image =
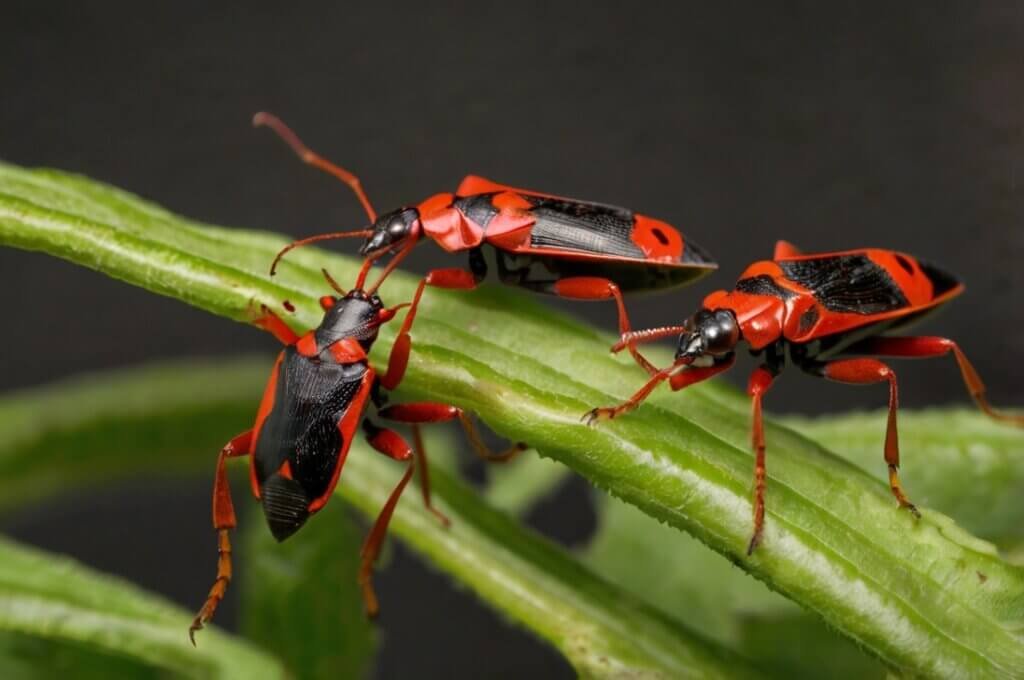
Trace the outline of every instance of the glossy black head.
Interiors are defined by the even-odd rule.
[[[725,309],[713,311],[702,309],[685,322],[686,332],[680,335],[678,347],[676,353],[676,359],[690,359],[692,363],[699,365],[701,357],[710,357],[713,361],[730,356],[741,337],[739,325],[732,311]]]
[[[316,339],[319,347],[324,347],[345,337],[356,338],[367,350],[376,339],[381,321],[382,301],[376,294],[368,295],[363,290],[353,290],[335,302],[326,312],[316,332]]]
[[[372,234],[361,247],[359,252],[364,257],[386,251],[395,250],[409,239],[418,237],[420,228],[418,211],[413,208],[402,208],[383,215],[377,219],[372,228]]]

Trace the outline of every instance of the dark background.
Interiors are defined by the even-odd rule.
[[[318,7],[232,10],[206,3],[134,3],[6,2],[0,38],[0,159],[77,171],[131,190],[193,219],[300,234],[363,225],[359,204],[340,184],[300,164],[271,133],[249,127],[251,113],[264,109],[280,114],[317,150],[360,174],[379,211],[452,189],[470,171],[513,185],[619,204],[668,220],[716,256],[722,271],[691,289],[631,302],[639,326],[680,322],[713,287],[729,286],[748,262],[770,256],[774,240],[783,237],[811,251],[879,245],[906,250],[941,264],[965,279],[969,290],[925,330],[957,338],[988,382],[995,403],[1022,404],[1024,205],[1024,9],[1011,3],[790,3],[785,11],[752,2],[710,11],[703,3],[557,7],[550,3],[453,4],[325,3]],[[0,250],[0,302],[6,312],[1,388],[27,387],[78,372],[129,365],[154,358],[274,350],[264,335],[41,255]],[[186,486],[154,480],[110,495],[68,498],[4,521],[10,534],[135,579],[193,608],[209,583],[208,479]],[[402,615],[385,617],[381,677],[456,677],[572,674],[555,655],[505,625],[400,551],[397,563],[379,578],[384,601],[404,600]],[[793,374],[771,392],[770,409],[813,413],[884,405],[884,389],[848,389]],[[912,407],[966,400],[953,360],[900,364],[902,402]],[[542,528],[572,542],[588,531],[585,493],[577,483],[534,517]],[[74,525],[107,526],[127,513],[155,537],[118,552],[123,523],[85,535]],[[562,305],[612,329],[611,304]],[[421,270],[442,258],[424,246],[410,265]]]

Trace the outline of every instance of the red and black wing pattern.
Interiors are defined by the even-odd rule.
[[[890,330],[904,326],[962,292],[963,286],[951,275],[939,268],[906,254],[884,249],[862,249],[837,253],[802,255],[779,258],[764,267],[778,267],[777,276],[763,275],[741,280],[736,290],[751,292],[760,287],[760,294],[769,294],[783,301],[787,309],[786,338],[798,342],[807,342],[881,324]]]
[[[313,503],[331,490],[351,442],[344,440],[339,424],[353,408],[361,415],[368,395],[366,377],[370,367],[364,362],[341,364],[329,361],[314,362],[299,353],[293,345],[284,349],[284,358],[278,369],[274,406],[261,425],[252,460],[253,470],[269,526],[279,541],[299,529],[308,518]]]
[[[910,304],[904,292],[887,270],[863,254],[844,254],[786,260],[779,260],[778,264],[786,278],[811,292],[823,307],[831,312],[874,315],[905,308]]]
[[[911,313],[919,309],[936,305],[961,292],[964,287],[955,277],[938,267],[907,254],[881,249],[865,249],[845,252],[795,256],[775,260],[784,280],[810,292],[820,305],[829,312],[867,316],[888,316],[901,312]],[[752,279],[740,282],[747,286],[754,285]],[[783,289],[781,293],[793,293]]]
[[[469,176],[459,185],[453,205],[469,219],[486,231],[491,222],[501,211],[495,200],[500,193],[515,193],[524,200],[524,208],[533,218],[528,249],[537,253],[558,252],[593,255],[606,258],[650,262],[672,266],[714,268],[716,264],[709,255],[694,243],[685,241],[678,230],[664,222],[638,214],[628,209],[611,205],[556,196],[500,185],[477,176]]]

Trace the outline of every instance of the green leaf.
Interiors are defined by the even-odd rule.
[[[195,472],[198,466],[212,475],[216,452],[231,435],[250,426],[273,358],[267,357],[241,357],[230,360],[199,360],[157,363],[126,373],[111,372],[76,377],[40,388],[26,389],[0,401],[0,478],[4,491],[0,496],[0,510],[20,506],[34,499],[78,485],[147,473],[178,475]],[[180,376],[184,366],[190,367],[190,381],[184,385]]]
[[[522,455],[499,467],[491,468],[488,483],[483,493],[489,504],[515,515],[522,515],[537,502],[551,493],[563,482],[570,472],[568,468],[549,459],[530,455]]]
[[[684,535],[642,513],[634,507],[612,498],[598,498],[598,531],[584,553],[584,561],[599,574],[669,615],[673,612],[684,612],[701,633],[758,661],[759,669],[773,671],[778,677],[818,679],[827,668],[829,678],[857,680],[885,677],[884,668],[849,641],[824,627],[817,618],[808,614],[693,538]]]
[[[401,502],[393,518],[392,530],[421,554],[475,592],[491,606],[524,625],[559,649],[584,678],[738,678],[759,676],[737,656],[687,631],[592,574],[556,545],[518,526],[512,518],[481,503],[478,496],[443,470],[431,471],[436,506],[452,521],[447,531],[415,502]],[[377,513],[397,479],[394,463],[368,453],[349,460],[340,493],[370,517]]]
[[[939,677],[1012,676],[1024,665],[1024,570],[1001,560],[993,548],[957,528],[947,517],[926,508],[920,521],[896,510],[888,489],[874,478],[787,429],[769,424],[768,516],[764,543],[750,559],[744,553],[751,528],[749,419],[726,388],[711,384],[675,394],[659,393],[633,415],[595,429],[580,425],[579,416],[592,406],[620,402],[642,382],[643,375],[624,358],[608,357],[608,338],[541,307],[536,300],[505,288],[490,288],[465,294],[429,291],[415,330],[415,347],[400,398],[439,398],[477,412],[499,435],[525,441],[656,518],[694,535],[876,655],[894,671]],[[233,319],[249,319],[254,302],[278,306],[285,297],[298,307],[291,323],[298,329],[318,323],[317,298],[325,289],[317,271],[324,265],[341,281],[353,280],[356,262],[309,249],[291,254],[277,281],[261,273],[283,240],[269,235],[200,226],[175,217],[123,193],[55,172],[32,172],[10,167],[0,169],[0,243],[54,254]],[[397,274],[383,290],[386,299],[400,301],[411,296],[414,280]],[[372,357],[382,362],[396,328],[388,326]]]
[[[484,505],[480,498],[436,466],[431,469],[435,500],[455,525],[446,531],[423,510],[413,493],[398,506],[392,526],[394,532],[489,603],[558,648],[587,677],[615,677],[625,668],[641,677],[758,677],[739,657],[673,624],[588,572],[562,550],[516,526],[514,522]],[[133,442],[138,450],[152,451],[163,442],[165,458],[176,457],[178,466],[212,471],[217,451],[230,436],[248,426],[256,407],[246,390],[269,371],[271,360],[243,359],[209,363],[176,362],[12,394],[0,400],[0,469],[20,467],[17,484],[37,488],[53,486],[34,481],[51,475],[51,462],[41,452],[54,436],[77,442],[76,465],[96,467],[98,476],[138,473],[147,458],[120,448],[121,458],[112,457],[104,442],[110,438]],[[235,564],[244,588],[243,628],[286,659],[293,673],[314,678],[341,650],[335,635],[348,636],[354,658],[344,659],[357,667],[365,657],[367,632],[360,601],[354,594],[353,567],[357,552],[348,522],[332,521],[335,506],[282,546],[274,547],[261,517],[248,517],[246,548]],[[339,488],[351,502],[373,518],[400,475],[401,467],[356,440],[349,455]],[[10,426],[8,415],[55,413],[65,402],[79,405],[73,424],[54,418],[52,432],[45,417],[38,418],[30,437]],[[121,393],[140,397],[129,401],[107,397],[111,384]],[[211,421],[203,412],[207,408],[226,417],[222,422]],[[61,476],[66,488],[90,481]],[[7,494],[7,480],[0,475],[0,498]],[[211,533],[211,579],[216,556]],[[238,404],[249,404],[249,411],[240,417]],[[217,390],[195,389],[218,381]],[[206,642],[206,630],[199,636],[200,649]],[[183,640],[187,621],[180,623]]]
[[[0,508],[15,507],[53,492],[142,473],[193,474],[198,470],[212,475],[216,452],[230,436],[250,426],[273,357],[269,356],[220,360],[198,360],[157,363],[129,371],[82,376],[40,388],[23,390],[0,402]],[[302,538],[279,546],[270,536],[261,517],[252,523],[240,548],[244,631],[286,661],[295,677],[325,677],[324,666],[357,678],[374,648],[366,618],[359,614],[359,597],[354,578],[345,579],[361,541],[349,523],[336,516],[310,527]],[[216,555],[212,540],[208,555],[212,578]],[[205,593],[197,592],[196,608]],[[205,631],[198,640],[205,646]]]
[[[79,661],[88,647],[93,658],[110,657],[114,661],[107,669],[149,667],[192,678],[283,678],[283,669],[275,659],[232,637],[213,631],[198,650],[189,645],[186,630],[193,616],[123,581],[96,573],[70,560],[20,546],[0,538],[0,631],[14,636],[3,638],[2,649],[23,658],[38,654],[40,647],[31,647],[25,638],[49,641],[49,663],[60,664],[62,655],[73,654]],[[6,657],[0,664],[11,664],[12,673],[19,672],[17,664]]]
[[[693,539],[685,538],[621,502],[603,499],[598,505],[598,530],[586,553],[586,562],[600,574],[666,612],[685,610],[703,633],[765,663],[773,663],[776,670],[789,676],[817,677],[823,660],[843,658],[843,662],[831,664],[833,677],[844,671],[849,678],[867,678],[870,669],[857,649],[811,621],[808,616]],[[936,409],[918,412],[900,411],[901,446],[906,453],[903,480],[914,499],[943,510],[980,534],[1012,543],[1024,528],[1024,437],[1020,431],[994,422],[975,409]],[[841,455],[880,479],[885,479],[885,467],[879,464],[885,424],[885,411],[816,418],[785,418],[786,424],[817,440],[829,442]],[[514,491],[501,487],[502,498],[516,492],[517,508],[530,504],[527,485],[517,484]],[[872,677],[881,677],[881,671],[874,667]]]
[[[900,411],[899,427],[902,456],[901,478],[907,491],[917,503],[942,509],[968,530],[980,536],[1003,543],[1024,540],[1024,439],[1023,431],[994,421],[975,409],[931,409],[920,411]],[[838,454],[883,480],[887,469],[881,462],[886,414],[881,411],[839,417],[807,418],[785,418],[786,425],[817,441],[827,441]]]
[[[0,633],[0,676],[8,680],[45,680],[56,677],[73,677],[77,680],[105,680],[112,677],[139,680],[150,678],[167,678],[174,677],[173,673],[128,657],[123,657],[80,643],[50,640],[16,633]]]
[[[277,543],[267,529],[262,513],[254,505],[244,515],[243,548],[239,560],[242,633],[283,659],[295,678],[312,680],[332,678],[356,679],[365,676],[375,651],[375,634],[362,609],[362,600],[356,579],[362,535],[342,505],[330,504],[298,535],[285,543]]]

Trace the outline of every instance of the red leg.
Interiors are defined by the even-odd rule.
[[[282,343],[286,345],[290,345],[294,344],[298,341],[299,337],[291,328],[286,325],[284,321],[265,305],[261,305],[261,315],[253,320],[252,324],[269,332]]]
[[[588,426],[600,421],[613,419],[636,408],[662,382],[668,378],[672,390],[677,391],[691,385],[707,379],[730,368],[734,362],[734,356],[727,361],[708,367],[684,368],[688,365],[677,362],[667,368],[657,372],[629,399],[618,406],[595,408],[585,414],[582,419]]]
[[[363,424],[369,443],[378,451],[395,460],[402,461],[412,461],[415,465],[420,467],[420,479],[425,507],[438,518],[443,525],[447,526],[449,522],[448,518],[434,508],[431,502],[426,456],[421,433],[417,425],[413,426],[414,447],[410,447],[404,438],[393,430],[378,427],[367,419]]]
[[[392,430],[378,427],[368,420],[364,420],[363,426],[369,443],[376,450],[395,460],[402,461],[410,461],[408,467],[379,514],[361,549],[361,561],[358,578],[363,594],[366,611],[369,617],[375,617],[380,609],[372,582],[372,571],[387,532],[387,528],[394,510],[401,495],[411,478],[415,468],[420,466],[420,479],[424,503],[428,510],[438,518],[445,527],[449,525],[449,519],[433,507],[430,499],[428,467],[420,433],[417,427],[413,428],[415,449],[411,447],[400,435]]]
[[[411,429],[413,436],[413,450],[418,471],[422,496],[425,507],[446,527],[450,525],[450,519],[434,507],[431,500],[429,470],[421,429],[418,425],[412,425]]]
[[[376,221],[376,213],[364,191],[357,176],[327,160],[312,151],[300,140],[296,134],[274,115],[260,111],[253,118],[253,125],[257,127],[264,125],[271,128],[281,139],[287,143],[303,162],[314,166],[332,175],[347,185],[355,194],[366,212],[371,223]]]
[[[475,455],[483,461],[491,463],[504,463],[512,460],[520,453],[529,447],[524,443],[514,443],[501,452],[493,452],[483,439],[471,416],[460,410],[459,419],[468,440]]]
[[[425,288],[427,285],[440,288],[468,290],[475,288],[478,283],[472,273],[462,269],[452,268],[431,271],[421,280],[389,356],[387,372],[379,380],[384,389],[392,390],[400,383],[406,370],[411,349],[411,340],[409,332],[415,319],[418,307]]]
[[[649,375],[654,376],[659,372],[636,348],[634,344],[628,339],[631,334],[631,325],[620,289],[615,283],[607,279],[596,277],[571,277],[556,281],[554,288],[554,293],[564,298],[586,300],[597,300],[614,299],[616,303],[618,312],[618,321],[620,337],[625,341],[625,345],[635,360]]]
[[[458,407],[434,402],[420,402],[394,405],[379,410],[379,416],[393,421],[411,424],[445,422],[455,419],[459,420],[476,455],[487,462],[506,462],[528,447],[522,443],[514,444],[504,451],[498,453],[492,452],[482,438],[471,417]]]
[[[858,343],[847,350],[850,353],[912,358],[931,358],[953,353],[961,372],[963,380],[971,396],[983,412],[994,419],[1024,427],[1024,415],[1005,414],[993,408],[987,400],[985,386],[977,372],[959,347],[954,341],[940,337],[874,337]]]
[[[231,547],[229,533],[237,524],[225,468],[227,458],[249,455],[252,439],[251,429],[235,437],[223,447],[218,456],[213,493],[213,525],[218,534],[218,562],[216,578],[203,605],[194,619],[189,629],[189,638],[195,646],[195,632],[203,628],[212,618],[218,605],[223,598],[232,577]]]
[[[762,403],[763,396],[770,388],[775,376],[764,365],[753,371],[748,384],[748,394],[752,399],[752,445],[755,455],[755,476],[753,507],[753,518],[754,530],[748,546],[747,555],[751,555],[761,540],[763,531],[765,510],[766,444],[763,428]]]
[[[360,553],[361,561],[357,579],[362,591],[366,613],[369,618],[375,618],[379,612],[379,602],[374,589],[372,579],[372,572],[387,532],[387,528],[397,503],[413,474],[414,464],[410,463],[402,477],[392,492],[379,514],[364,542]]]
[[[889,385],[889,398],[888,417],[884,451],[885,460],[888,466],[890,486],[893,494],[901,507],[905,507],[916,516],[921,516],[916,508],[906,497],[899,479],[898,472],[900,457],[897,426],[898,392],[896,374],[885,364],[875,359],[865,358],[854,358],[832,361],[821,366],[821,374],[828,379],[849,384],[873,384],[887,381]]]

